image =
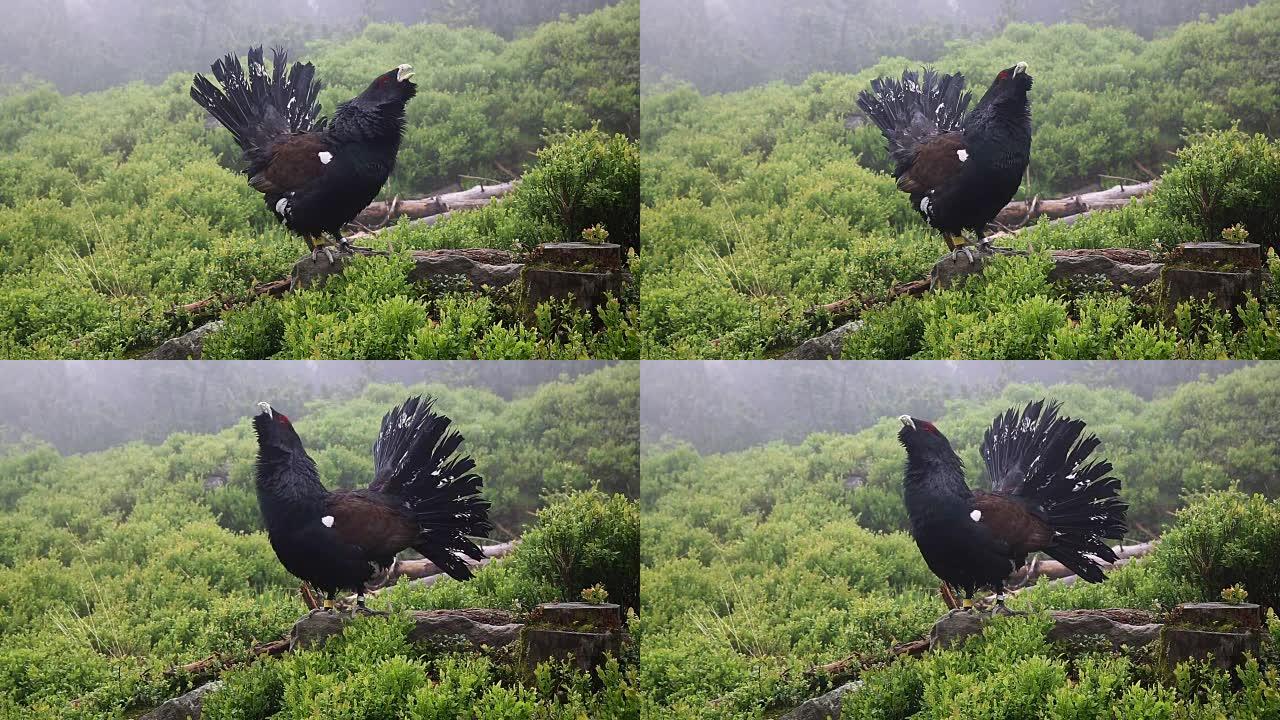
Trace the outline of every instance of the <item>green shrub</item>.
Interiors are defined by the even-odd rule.
[[[611,599],[624,607],[639,608],[639,509],[636,503],[618,495],[607,495],[593,488],[585,491],[572,491],[562,499],[538,511],[535,524],[523,537],[517,562],[523,572],[556,588],[562,601],[579,601],[583,589],[602,584]]]
[[[1235,489],[1212,493],[1196,498],[1185,508],[1178,511],[1174,525],[1163,535],[1157,559],[1161,571],[1195,589],[1203,602],[1220,600],[1223,589],[1238,584],[1245,588],[1251,601],[1280,611],[1280,555],[1275,551],[1280,545],[1280,504],[1259,494],[1247,495]]]
[[[1177,163],[1166,173],[1156,191],[1154,201],[1166,213],[1198,228],[1202,241],[1220,241],[1225,229],[1241,223],[1247,230],[1251,241],[1261,243],[1265,247],[1280,247],[1280,204],[1275,201],[1280,195],[1280,142],[1273,142],[1263,135],[1250,135],[1234,128],[1230,130],[1208,132],[1191,138],[1191,143],[1178,151]]]
[[[524,177],[515,200],[526,213],[558,228],[561,241],[583,241],[583,231],[600,223],[606,228],[611,239],[629,248],[639,248],[639,147],[620,134],[609,135],[594,128],[586,131],[570,132],[558,137],[537,153],[537,161]]]

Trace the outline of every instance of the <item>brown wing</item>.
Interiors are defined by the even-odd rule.
[[[982,513],[978,522],[996,537],[1010,546],[1012,555],[1020,558],[1032,552],[1044,550],[1053,544],[1052,530],[1046,522],[1032,513],[1020,501],[1001,494],[975,491],[974,508]]]
[[[384,502],[360,492],[333,492],[327,499],[327,510],[334,519],[331,527],[343,542],[360,546],[368,557],[386,557],[407,548],[416,540],[418,532],[416,524],[407,513],[389,502]]]
[[[249,182],[252,187],[265,194],[285,194],[299,189],[325,173],[328,165],[321,157],[324,152],[332,162],[333,151],[320,133],[303,133],[288,136],[283,140],[274,144],[271,149],[271,159],[262,171],[250,177]]]
[[[911,193],[919,192],[926,193],[938,187],[958,173],[964,161],[960,157],[967,154],[962,132],[950,132],[937,135],[918,146],[915,156],[908,170],[898,177],[897,185],[900,190]]]

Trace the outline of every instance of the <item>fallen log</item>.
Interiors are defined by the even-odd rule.
[[[243,296],[235,297],[212,297],[184,305],[175,306],[169,313],[176,315],[183,313],[194,315],[199,315],[213,309],[221,309],[244,303],[263,295],[282,296],[289,288],[290,282],[288,277],[274,281],[257,284],[250,289],[247,299]]]
[[[425,558],[418,560],[407,560],[396,563],[388,577],[387,584],[393,584],[399,577],[407,577],[413,579],[420,579],[439,574],[442,572],[435,563]],[[509,542],[481,547],[482,551],[487,559],[503,557],[511,553],[518,544],[518,539]],[[476,566],[483,562],[464,558],[469,566]]]
[[[834,662],[810,667],[805,674],[809,676],[820,676],[828,678],[837,683],[847,679],[851,679],[870,667],[887,664],[897,657],[904,655],[919,656],[929,649],[929,640],[925,638],[895,645],[886,653],[858,653]]]
[[[853,317],[862,311],[878,305],[885,304],[901,296],[908,295],[919,297],[929,290],[928,278],[895,285],[883,294],[871,294],[851,297],[828,304],[812,306],[805,311],[806,317],[823,313],[828,314],[836,321]]]
[[[366,594],[370,596],[375,595],[394,586],[399,577],[406,577],[425,586],[431,586],[445,575],[431,560],[417,560],[401,561],[395,564],[381,586]],[[485,559],[477,561],[468,557],[462,558],[469,568],[475,569],[510,554],[519,545],[519,538],[508,542],[482,547]],[[356,596],[350,595],[345,598],[349,602],[354,602]]]
[[[259,643],[251,647],[247,657],[232,653],[215,654],[194,662],[170,667],[164,671],[164,675],[171,676],[182,674],[186,674],[198,677],[204,675],[215,674],[226,666],[243,664],[259,657],[281,655],[289,649],[289,638],[284,638],[266,643]]]
[[[420,219],[455,211],[483,207],[494,199],[510,193],[516,187],[517,181],[488,185],[478,185],[465,190],[417,199],[402,200],[397,197],[391,200],[371,203],[355,217],[352,223],[375,231],[391,224],[401,217]]]
[[[1004,207],[993,221],[996,225],[1011,228],[1023,227],[1042,216],[1059,219],[1095,210],[1115,209],[1127,205],[1132,198],[1144,196],[1154,189],[1156,181],[1126,185],[1117,185],[1104,190],[1053,199],[1041,199],[1037,197],[1027,201],[1010,202]]]
[[[1032,582],[1040,577],[1047,577],[1051,579],[1062,579],[1075,575],[1074,571],[1057,561],[1051,559],[1041,560],[1037,559],[1015,572],[1005,584],[1015,587]],[[1107,569],[1118,566],[1130,559],[1142,557],[1150,553],[1155,548],[1156,542],[1148,542],[1129,546],[1120,546],[1114,549],[1119,560],[1115,563],[1099,563],[1103,568]]]

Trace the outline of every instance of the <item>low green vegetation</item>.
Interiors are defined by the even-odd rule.
[[[217,357],[545,357],[637,357],[635,291],[626,291],[597,319],[553,307],[520,309],[517,292],[482,294],[458,287],[413,288],[401,274],[409,249],[488,247],[522,253],[542,241],[582,235],[577,218],[549,217],[545,206],[566,195],[575,196],[582,214],[616,238],[635,238],[634,200],[638,184],[638,149],[628,138],[638,131],[638,2],[631,0],[578,18],[550,23],[513,42],[481,30],[374,24],[347,41],[317,41],[298,56],[314,63],[325,87],[319,99],[326,113],[364,88],[370,78],[404,61],[418,66],[419,94],[408,104],[405,140],[384,197],[427,195],[451,184],[531,169],[530,182],[490,208],[450,218],[433,226],[398,225],[372,243],[394,256],[368,262],[347,281],[227,312],[228,327],[210,346]],[[174,308],[214,297],[236,307],[247,302],[253,285],[285,277],[305,245],[280,227],[239,173],[239,150],[225,130],[209,123],[187,93],[191,75],[179,74],[158,85],[136,85],[64,97],[41,85],[0,99],[0,358],[133,357],[218,315],[219,302],[196,316]],[[600,175],[585,179],[582,168],[601,169]]]
[[[944,250],[939,235],[924,224],[891,179],[882,136],[856,112],[855,98],[875,77],[920,64],[904,58],[888,58],[852,76],[818,72],[798,85],[772,84],[730,94],[702,96],[687,86],[661,86],[643,95],[641,217],[645,253],[636,267],[642,290],[643,356],[650,358],[743,358],[775,356],[832,327],[831,320],[809,308],[852,297],[880,298],[892,285],[924,277]],[[933,67],[963,71],[979,96],[998,69],[1026,59],[1032,71],[1033,152],[1027,179],[1017,198],[1054,197],[1119,181],[1167,172],[1156,198],[1068,226],[1037,227],[1001,244],[1045,249],[1113,247],[1166,250],[1181,241],[1220,237],[1240,223],[1251,241],[1276,244],[1277,147],[1275,82],[1263,68],[1276,54],[1268,34],[1280,25],[1280,1],[1265,1],[1209,22],[1188,23],[1166,37],[1148,42],[1124,30],[1013,24],[988,41],[952,41]],[[845,347],[845,357],[1042,358],[1105,357],[1274,357],[1280,325],[1268,292],[1240,317],[1225,317],[1188,306],[1183,322],[1157,322],[1150,299],[1129,293],[1056,287],[1045,279],[1042,259],[1004,265],[963,289],[869,316],[868,328]],[[952,341],[977,323],[1009,343],[976,339]],[[1006,285],[1017,292],[1010,298],[998,297]]]
[[[648,445],[642,458],[642,683],[655,718],[767,718],[825,690],[828,682],[810,668],[860,654],[883,657],[893,645],[917,639],[945,612],[937,584],[907,532],[900,490],[904,454],[896,438],[899,423],[892,417],[854,435],[816,434],[796,444],[773,443],[738,452],[700,455],[687,445],[669,442]],[[1014,597],[1014,610],[1126,607],[1162,612],[1179,602],[1220,599],[1224,588],[1239,584],[1253,601],[1274,605],[1274,546],[1280,523],[1274,435],[1258,420],[1277,400],[1273,389],[1280,371],[1265,364],[1190,384],[1149,402],[1118,389],[1015,385],[986,398],[951,403],[936,421],[970,469],[970,483],[984,485],[977,445],[993,417],[1005,408],[1047,396],[1063,401],[1067,414],[1084,419],[1104,443],[1099,454],[1112,462],[1130,507],[1130,542],[1164,535],[1154,554],[1110,573],[1102,585],[1042,583]],[[1036,616],[997,623],[970,645],[862,673],[865,688],[845,701],[847,718],[953,717],[1200,718],[1267,718],[1280,711],[1274,650],[1241,671],[1242,692],[1232,695],[1224,675],[1190,667],[1171,688],[1154,682],[1151,658],[1139,653],[1113,654],[1056,646],[1043,638],[1044,620]],[[1280,622],[1271,617],[1271,631],[1280,641]]]
[[[252,644],[280,638],[304,611],[296,582],[277,561],[260,524],[252,478],[256,442],[247,420],[216,434],[175,434],[156,446],[134,443],[95,453],[61,456],[46,445],[15,445],[0,458],[0,716],[19,718],[129,718],[195,685],[197,678],[164,671],[217,653],[244,660]],[[352,400],[311,402],[296,425],[329,488],[367,484],[372,469],[369,448],[382,414],[411,393],[429,392],[466,438],[464,449],[477,460],[500,539],[519,533],[526,538],[513,555],[483,567],[471,582],[441,581],[427,588],[403,581],[370,602],[376,608],[492,607],[524,613],[538,603],[562,599],[577,587],[604,584],[612,597],[626,597],[627,585],[614,571],[633,565],[638,548],[638,488],[636,410],[638,371],[633,365],[608,368],[507,401],[484,390],[374,384]],[[545,667],[529,687],[514,682],[510,657],[416,650],[405,645],[398,621],[379,618],[356,623],[339,643],[325,649],[261,661],[226,674],[227,686],[211,699],[212,717],[267,718],[287,706],[286,717],[309,717],[323,709],[331,717],[456,717],[451,707],[475,708],[473,718],[636,717],[635,659],[626,653],[599,678],[605,690],[591,694],[592,678],[561,668]],[[565,589],[546,566],[544,557],[568,558],[576,583]],[[549,708],[546,715],[532,715],[534,706]],[[375,703],[393,703],[396,715]]]

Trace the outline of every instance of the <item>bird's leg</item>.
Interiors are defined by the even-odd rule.
[[[359,252],[369,253],[373,252],[372,248],[354,245],[350,240],[339,233],[336,234],[338,238],[337,243],[341,251],[350,253]]]
[[[320,253],[322,250],[331,265],[334,261],[334,257],[328,244],[324,241],[323,237],[308,237],[307,240],[312,247],[311,258],[313,262],[318,262]]]
[[[974,612],[974,608],[972,596],[972,590],[966,588],[962,606],[965,613],[970,613]]]
[[[365,604],[364,597],[365,593],[362,591],[357,593],[356,600],[352,610],[352,617],[354,617],[358,614],[375,615],[387,615],[387,613],[380,611],[375,611],[368,608]]]
[[[327,612],[335,612],[334,599],[334,591],[327,591],[323,606]]]
[[[953,235],[944,231],[943,236],[950,252],[944,258],[958,261],[959,253],[963,252],[970,262],[973,264],[974,258],[970,249],[963,235]]]
[[[995,604],[992,609],[992,616],[1001,615],[1013,615],[1014,613],[1006,607],[1005,602],[1006,594],[1002,583],[996,587]]]

